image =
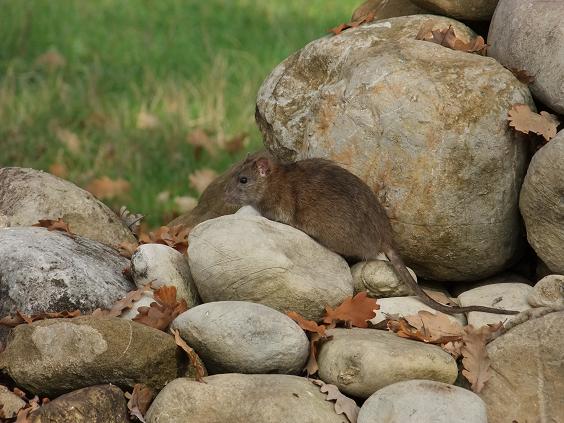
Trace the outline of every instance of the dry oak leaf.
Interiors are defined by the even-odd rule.
[[[186,352],[192,365],[196,370],[196,375],[195,379],[199,382],[206,383],[203,379],[206,373],[201,361],[194,350],[190,347],[188,345],[181,337],[178,330],[172,329],[171,331],[174,336],[176,344]]]
[[[190,185],[200,194],[204,193],[203,192],[212,181],[215,180],[218,175],[214,170],[208,168],[204,168],[196,171],[189,176]]]
[[[149,387],[140,383],[134,384],[133,390],[131,394],[126,391],[125,395],[128,400],[127,406],[132,417],[134,416],[142,422],[145,423],[144,417],[153,399],[154,395],[154,391]]]
[[[44,227],[51,231],[60,231],[72,236],[75,236],[70,230],[69,226],[61,217],[56,220],[48,219],[40,219],[39,222],[31,226],[38,227]]]
[[[350,28],[355,28],[361,25],[361,24],[368,23],[373,21],[375,17],[375,12],[371,11],[365,15],[355,20],[350,21],[345,23],[341,23],[341,24],[327,31],[332,33],[335,35],[339,35],[343,31]]]
[[[440,303],[451,306],[459,306],[459,303],[456,302],[456,300],[448,296],[444,293],[440,291],[436,291],[428,289],[423,289],[424,292],[430,297],[434,300]]]
[[[129,292],[121,299],[117,301],[112,305],[111,309],[102,309],[98,308],[92,312],[92,316],[97,317],[117,317],[122,314],[124,310],[132,308],[135,302],[140,300],[144,293],[152,288],[151,283],[149,283],[138,289]]]
[[[137,316],[133,320],[139,323],[161,330],[166,330],[172,321],[180,314],[188,309],[186,301],[183,299],[177,302],[176,295],[176,286],[163,286],[154,291],[154,298],[156,301],[151,303],[149,307],[139,307]]]
[[[100,199],[110,199],[121,196],[129,192],[130,188],[130,184],[126,180],[119,178],[114,180],[106,176],[104,176],[90,182],[86,188],[86,190],[93,194],[95,196]]]
[[[36,58],[35,63],[36,65],[43,66],[49,70],[49,71],[53,71],[63,67],[66,65],[66,60],[62,54],[55,50],[49,50]]]
[[[79,138],[76,134],[69,130],[62,128],[56,127],[55,131],[57,138],[67,147],[69,151],[75,154],[79,154],[81,150],[81,142]]]
[[[463,369],[462,373],[471,384],[471,388],[473,392],[478,393],[482,390],[487,380],[491,377],[490,366],[490,361],[487,352],[486,345],[495,334],[504,329],[504,325],[500,322],[494,325],[488,324],[477,329],[470,325],[464,326],[465,333],[462,339],[464,343],[461,349]]]
[[[415,39],[420,40],[429,41],[451,49],[471,53],[476,53],[482,55],[486,54],[487,45],[483,37],[478,36],[466,43],[457,37],[454,28],[450,24],[448,28],[440,29],[432,29],[436,21],[430,20],[423,23]]]
[[[530,132],[543,136],[546,141],[548,141],[556,136],[559,121],[556,116],[542,110],[540,114],[533,112],[527,104],[515,104],[508,113],[509,125],[513,127],[518,131],[527,134]]]
[[[355,401],[340,392],[337,386],[331,384],[327,384],[321,380],[316,379],[310,381],[319,387],[321,392],[326,394],[326,401],[335,401],[335,411],[337,415],[344,414],[351,423],[356,423],[358,416],[360,410]]]
[[[334,309],[333,309],[326,305],[326,313],[323,321],[327,324],[332,324],[340,321],[344,321],[349,325],[361,328],[368,328],[368,323],[366,322],[376,316],[375,310],[380,308],[375,299],[369,298],[367,291],[359,293],[353,297],[349,297],[343,301],[343,303]]]
[[[187,253],[188,243],[188,238],[191,228],[184,225],[176,225],[170,227],[166,226],[162,226],[154,232],[149,232],[149,234],[143,233],[139,234],[139,240],[140,244],[155,243],[167,245],[175,249],[183,254]]]
[[[76,317],[82,315],[79,309],[73,311],[53,312],[45,312],[32,315],[27,315],[19,311],[16,311],[15,315],[10,315],[6,316],[0,320],[0,326],[13,327],[23,323],[31,324],[33,321],[42,320],[53,318],[71,318]]]
[[[326,326],[322,325],[318,325],[315,321],[305,319],[305,318],[298,313],[293,311],[291,311],[286,313],[288,317],[295,321],[302,329],[314,333],[318,333],[321,335],[325,335]]]
[[[427,343],[441,344],[453,341],[460,340],[464,333],[464,328],[458,323],[452,321],[446,314],[438,312],[436,314],[422,310],[416,315],[405,316],[405,320],[420,333]]]

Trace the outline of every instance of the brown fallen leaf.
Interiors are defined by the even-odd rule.
[[[321,380],[315,379],[310,381],[319,387],[321,392],[326,394],[326,401],[335,401],[335,411],[337,415],[344,414],[351,423],[356,423],[358,418],[359,408],[355,401],[340,392],[337,386],[331,384],[327,384]]]
[[[56,162],[51,165],[50,165],[48,170],[51,174],[60,178],[65,179],[68,175],[68,171],[65,165],[61,163]]]
[[[375,299],[369,298],[367,291],[359,293],[353,297],[349,297],[343,301],[343,303],[333,310],[333,309],[328,306],[326,308],[326,313],[323,321],[327,324],[338,323],[336,322],[342,321],[350,325],[361,328],[368,328],[368,323],[366,322],[376,316],[375,310],[380,308]]]
[[[50,50],[36,57],[35,64],[46,68],[50,71],[54,71],[60,68],[63,68],[66,64],[66,60],[64,56],[56,50]]]
[[[187,143],[194,147],[194,156],[198,161],[200,158],[203,150],[207,151],[211,156],[217,156],[217,144],[207,133],[207,132],[200,128],[195,129],[195,130],[188,134],[186,139]]]
[[[428,289],[423,289],[427,295],[439,303],[451,306],[459,306],[459,304],[452,298],[448,296],[444,293],[440,291],[436,291]]]
[[[465,334],[463,337],[464,346],[460,349],[463,357],[462,362],[464,368],[462,371],[463,376],[471,383],[471,388],[473,392],[478,393],[482,390],[487,380],[491,377],[490,366],[490,361],[487,352],[486,345],[488,337],[491,335],[492,331],[490,327],[486,326],[476,329],[471,325],[465,326]]]
[[[422,310],[416,315],[405,316],[405,320],[421,334],[426,342],[437,344],[441,344],[452,341],[460,340],[464,333],[463,327],[458,323],[456,323],[449,319],[448,315],[438,312],[436,314]]]
[[[526,134],[532,132],[542,136],[547,141],[548,141],[556,136],[559,121],[556,116],[542,110],[540,114],[533,112],[527,104],[515,104],[508,113],[508,117],[509,125],[518,131]]]
[[[186,300],[182,299],[179,301],[176,300],[176,286],[163,286],[154,291],[154,298],[156,301],[151,303],[149,307],[139,307],[137,316],[132,320],[160,330],[165,331],[173,320],[180,314],[188,309]]]
[[[206,383],[203,379],[206,373],[201,361],[194,350],[190,347],[188,345],[180,335],[178,330],[172,329],[171,331],[174,336],[176,344],[186,352],[189,358],[190,362],[196,371],[196,375],[195,379],[199,382]]]
[[[135,242],[123,242],[118,245],[118,250],[120,255],[127,258],[131,258],[139,246],[139,244]]]
[[[147,233],[142,232],[139,236],[139,244],[155,243],[167,245],[175,249],[183,254],[186,254],[188,246],[188,238],[191,228],[184,225],[177,225],[169,227],[167,226],[162,226],[155,231]]]
[[[246,133],[241,133],[227,140],[224,145],[224,150],[230,154],[234,154],[241,151],[244,147],[245,145],[244,143],[248,136],[248,134]]]
[[[332,32],[335,35],[339,35],[343,31],[350,28],[355,28],[365,23],[368,23],[373,21],[375,17],[374,11],[370,11],[365,15],[358,18],[359,19],[348,21],[350,22],[343,23],[333,28],[328,30],[328,32]]]
[[[69,226],[61,217],[56,220],[48,219],[42,219],[37,223],[31,226],[38,227],[44,227],[51,231],[60,231],[65,233],[71,236],[75,236],[70,230]]]
[[[455,360],[462,356],[462,348],[464,344],[462,340],[453,340],[455,341],[450,341],[441,345],[441,348],[452,356]]]
[[[430,20],[423,23],[415,39],[432,42],[451,49],[471,53],[476,53],[482,55],[486,55],[487,46],[488,46],[482,36],[478,36],[466,43],[457,37],[453,26],[450,24],[448,28],[438,29],[433,29],[436,22],[434,20]]]
[[[145,423],[144,417],[154,397],[154,391],[149,387],[140,383],[134,384],[133,390],[131,394],[126,391],[125,395],[128,400],[127,406],[131,416],[136,418]]]
[[[534,82],[535,81],[535,77],[529,74],[527,70],[508,67],[506,68],[511,71],[518,80],[523,83],[528,85]]]
[[[111,199],[116,197],[120,197],[129,192],[130,188],[130,183],[120,178],[114,180],[104,175],[103,177],[93,180],[85,189],[91,193],[99,199]]]
[[[6,316],[0,320],[0,326],[13,327],[25,323],[30,324],[34,321],[55,318],[72,318],[82,315],[79,309],[73,311],[53,312],[45,312],[32,315],[27,315],[17,310],[14,315],[10,315]]]
[[[206,168],[195,171],[189,177],[190,185],[201,195],[208,185],[216,179],[218,175],[214,170]]]
[[[286,313],[288,317],[295,321],[301,328],[307,331],[314,333],[318,333],[321,335],[325,335],[326,326],[322,325],[319,325],[315,322],[311,320],[306,319],[298,313],[293,311],[291,311]]]
[[[195,198],[190,196],[177,196],[173,198],[173,202],[175,206],[176,211],[182,214],[187,213],[194,209],[197,205],[199,201]]]
[[[91,315],[94,317],[118,317],[122,314],[124,310],[131,309],[136,301],[139,301],[145,292],[152,289],[151,282],[142,287],[132,291],[128,292],[125,297],[117,301],[112,305],[111,309],[101,309],[99,308],[93,311]]]

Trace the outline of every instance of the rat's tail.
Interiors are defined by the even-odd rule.
[[[413,278],[407,269],[402,259],[396,251],[392,248],[389,248],[384,252],[392,264],[401,281],[411,289],[419,298],[426,305],[438,311],[449,314],[453,314],[464,313],[474,311],[484,312],[498,314],[518,314],[519,312],[515,311],[493,308],[482,306],[468,306],[462,307],[445,305],[438,302],[429,296],[417,283]]]

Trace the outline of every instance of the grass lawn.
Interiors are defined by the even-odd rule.
[[[198,169],[211,168],[219,173],[245,152],[229,153],[219,147],[217,154],[196,151],[188,141],[204,131],[219,146],[236,136],[246,133],[245,149],[254,150],[262,144],[254,122],[255,97],[258,88],[270,71],[288,55],[310,41],[324,35],[327,29],[347,20],[359,0],[94,0],[1,0],[0,5],[0,166],[21,166],[54,171],[83,187],[100,177],[121,178],[129,182],[129,191],[105,202],[116,208],[125,203],[132,211],[144,213],[152,226],[166,223],[178,209],[173,198],[177,196],[198,196],[188,179]]]

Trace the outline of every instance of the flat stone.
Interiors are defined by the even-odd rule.
[[[341,392],[357,397],[366,398],[385,386],[398,382],[413,379],[427,379],[447,383],[453,383],[459,374],[455,360],[447,353],[437,346],[402,338],[393,333],[374,329],[354,329],[333,329],[328,332],[334,337],[321,345],[318,358],[319,370],[319,376],[324,382],[336,385]]]
[[[564,304],[564,275],[548,275],[536,283],[532,291],[528,296],[527,301],[529,305],[533,307],[556,306]]]

